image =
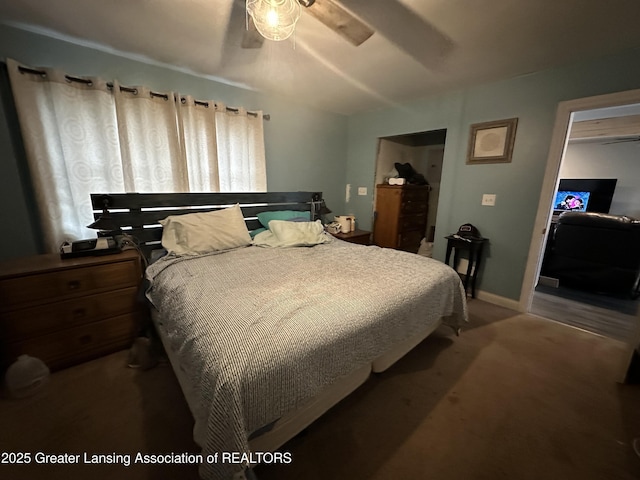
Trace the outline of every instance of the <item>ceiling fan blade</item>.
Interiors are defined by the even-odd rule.
[[[386,38],[417,61],[428,68],[432,68],[438,65],[453,48],[453,43],[450,38],[445,35],[397,0],[340,0],[341,5],[368,24],[379,34]]]
[[[257,30],[252,17],[249,15],[247,15],[247,26],[243,34],[241,43],[241,47],[247,49],[252,49],[261,48],[264,42],[264,38]]]
[[[621,143],[640,142],[640,137],[632,137],[628,138],[617,138],[614,140],[608,142],[604,142],[603,145],[605,145],[616,144]]]
[[[305,11],[325,25],[333,30],[354,45],[357,46],[361,44],[373,35],[374,31],[367,25],[354,16],[340,5],[331,0],[316,0],[314,1],[304,0],[299,2],[307,9]]]

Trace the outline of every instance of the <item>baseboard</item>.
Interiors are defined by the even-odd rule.
[[[481,290],[476,292],[476,298],[480,300],[514,310],[521,311],[519,301],[500,296],[489,292],[481,291]]]

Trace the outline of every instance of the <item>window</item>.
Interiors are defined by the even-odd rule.
[[[93,221],[90,194],[119,192],[266,191],[266,175],[262,113],[228,108],[223,104],[210,101],[197,101],[189,96],[181,96],[173,92],[156,93],[145,87],[122,87],[116,82],[110,83],[98,78],[77,78],[53,69],[31,69],[8,59],[8,69],[47,247],[48,251],[57,251],[62,242],[96,235],[85,227]]]

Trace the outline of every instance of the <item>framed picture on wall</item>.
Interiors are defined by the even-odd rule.
[[[508,163],[511,161],[518,119],[516,118],[480,123],[471,125],[470,137],[466,164]]]

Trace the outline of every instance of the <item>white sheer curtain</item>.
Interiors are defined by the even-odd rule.
[[[114,94],[121,150],[121,160],[124,173],[126,191],[144,193],[189,192],[188,175],[178,127],[176,106],[173,93],[154,94],[147,88],[143,87],[121,90],[117,82],[114,82],[113,94]]]
[[[262,112],[252,115],[242,108],[230,111],[224,104],[220,103],[216,107],[216,130],[218,146],[218,160],[220,184],[220,191],[266,191],[266,167],[263,136],[263,123]]]
[[[179,119],[188,168],[189,186],[191,191],[234,192],[251,191],[255,192],[266,191],[266,166],[264,144],[263,115],[261,111],[248,113],[244,108],[229,109],[223,103],[205,102],[198,102],[190,96],[183,96],[178,104]]]
[[[45,244],[50,251],[56,248],[63,240],[95,236],[95,232],[85,228],[93,219],[89,194],[93,192],[124,191],[123,169],[119,161],[120,153],[116,116],[112,95],[105,82],[98,79],[91,79],[91,84],[69,81],[63,73],[45,68],[46,74],[42,76],[20,72],[16,63],[8,59],[7,64],[20,125],[43,231]]]
[[[192,96],[182,96],[178,104],[178,116],[184,149],[187,162],[189,185],[189,190],[195,192],[220,192],[218,165],[215,108],[212,102],[196,102]]]
[[[19,63],[8,58],[7,65],[47,248],[54,253],[63,241],[96,236],[94,232],[84,227],[93,221],[90,194],[106,192],[266,191],[266,176],[262,112],[252,115],[241,109],[234,113],[212,101],[199,102],[188,96],[179,97],[172,92],[157,94],[144,87],[122,87],[116,82],[110,87],[105,81],[97,78],[74,79],[57,70],[21,68]]]

